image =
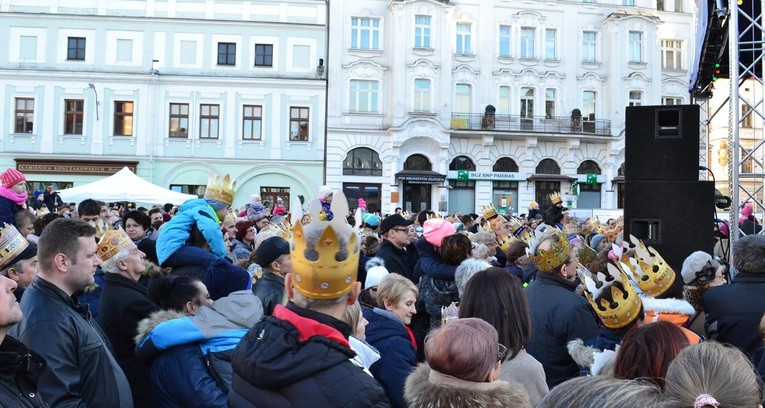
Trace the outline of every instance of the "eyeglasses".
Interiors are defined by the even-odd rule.
[[[401,232],[407,232],[408,230],[408,228],[392,228],[393,230]]]
[[[500,343],[498,343],[498,361],[503,361],[506,357],[508,353],[508,351],[507,347]]]

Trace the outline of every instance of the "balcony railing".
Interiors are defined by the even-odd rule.
[[[481,114],[469,113],[452,113],[450,125],[451,130],[475,130],[505,132],[522,132],[579,134],[605,136],[611,136],[611,121],[602,119],[590,120],[584,120],[584,118],[567,116],[544,118],[524,118],[518,115]]]

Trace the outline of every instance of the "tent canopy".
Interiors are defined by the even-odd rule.
[[[59,191],[59,195],[64,202],[80,202],[86,199],[93,199],[108,202],[122,202],[126,201],[150,204],[160,204],[170,203],[178,205],[189,199],[198,197],[195,195],[185,194],[166,189],[144,180],[132,172],[128,167],[125,167],[113,175],[94,182]]]

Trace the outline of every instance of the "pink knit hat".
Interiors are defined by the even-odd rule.
[[[428,243],[440,248],[443,238],[456,233],[456,230],[453,224],[443,219],[430,219],[425,221],[423,228],[423,235]]]
[[[6,188],[10,188],[22,181],[26,181],[25,175],[17,170],[13,168],[9,168],[0,175],[0,179],[2,182],[2,186]]]

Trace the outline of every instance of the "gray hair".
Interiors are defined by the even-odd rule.
[[[496,242],[496,233],[489,231],[484,231],[480,230],[471,236],[470,235],[470,240],[475,243],[482,244],[487,246],[491,244],[492,242]]]
[[[742,237],[735,241],[732,249],[733,265],[739,272],[752,273],[765,273],[765,236],[757,234]]]
[[[634,380],[626,380],[603,376],[589,376],[585,377],[577,377],[560,384],[554,388],[537,404],[535,408],[620,408],[628,406],[638,406],[656,408],[669,408],[673,406],[662,396],[661,390],[656,386]]]
[[[329,308],[341,303],[346,302],[349,295],[349,293],[347,293],[338,298],[332,299],[313,299],[303,296],[297,289],[293,289],[293,297],[292,302],[299,307],[310,310],[319,311]]]
[[[269,238],[276,236],[278,236],[278,232],[271,230],[268,230],[264,231],[258,232],[254,240],[252,253],[255,253],[262,242]]]
[[[102,270],[107,273],[118,273],[122,272],[118,269],[117,263],[125,259],[129,254],[129,248],[127,247],[122,249],[116,254],[108,259],[103,261],[101,265]]]
[[[459,297],[462,298],[466,286],[470,278],[477,273],[491,267],[492,265],[480,259],[473,259],[469,258],[461,262],[459,266],[456,268],[455,275],[455,282],[458,289]]]

